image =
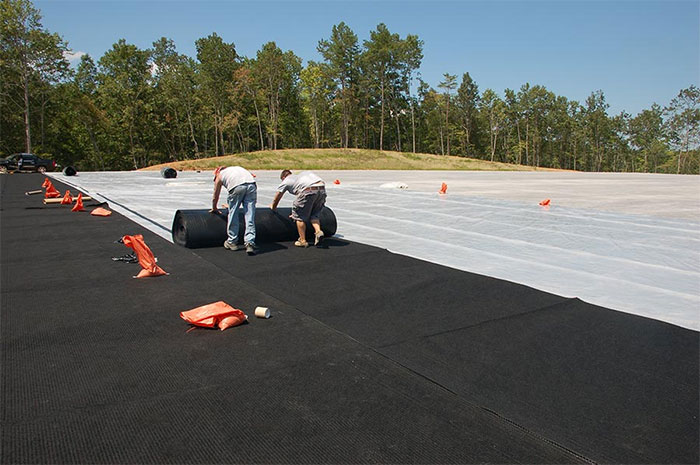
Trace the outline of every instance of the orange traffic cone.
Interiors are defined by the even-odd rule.
[[[46,190],[45,194],[45,198],[53,198],[60,197],[60,193],[53,185],[49,180]]]
[[[545,199],[538,204],[541,206],[549,206],[550,204],[550,199]]]
[[[43,182],[41,187],[43,188],[47,188],[51,183],[49,179],[50,178],[45,178],[44,182]]]
[[[72,204],[73,200],[69,190],[67,190],[63,198],[60,203],[62,204],[60,205],[68,205]]]
[[[335,179],[334,182],[334,184],[338,185],[340,184],[340,180],[339,179]]]
[[[167,275],[168,273],[158,266],[155,258],[151,250],[145,243],[142,235],[135,235],[131,236],[127,235],[122,238],[124,244],[128,247],[134,250],[138,258],[138,261],[142,268],[136,278],[161,276],[162,275]]]
[[[439,191],[439,194],[446,194],[447,188],[448,187],[446,183],[443,182]]]
[[[79,193],[77,198],[75,204],[71,210],[71,211],[75,212],[78,211],[85,211],[82,200],[82,193]]]
[[[105,209],[101,207],[96,207],[90,214],[94,216],[102,216],[104,217],[112,215],[112,211]]]
[[[247,320],[247,316],[240,310],[234,308],[222,301],[213,303],[202,306],[180,313],[181,318],[194,325],[211,328],[218,326],[222,331],[230,327],[236,326],[241,324]]]

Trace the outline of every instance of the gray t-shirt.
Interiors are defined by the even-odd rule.
[[[304,171],[296,175],[292,174],[285,178],[278,187],[278,192],[289,192],[295,195],[307,188],[314,186],[323,186],[324,184],[323,180],[318,176],[312,172],[308,171]]]

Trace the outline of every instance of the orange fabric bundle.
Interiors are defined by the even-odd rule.
[[[128,247],[134,250],[137,256],[139,264],[141,265],[142,269],[136,277],[137,278],[167,275],[168,273],[158,266],[154,255],[150,249],[145,243],[142,235],[135,235],[131,236],[127,235],[122,238],[124,244]]]
[[[96,216],[102,216],[104,217],[109,216],[113,213],[109,210],[105,209],[101,207],[96,207],[91,213],[91,215]]]
[[[549,206],[550,204],[550,199],[545,199],[538,204],[541,206]]]
[[[45,198],[53,198],[60,197],[60,192],[55,188],[51,182],[52,181],[48,181],[48,185],[47,185],[45,194]]]
[[[443,182],[439,191],[440,194],[446,194],[447,188],[448,187],[446,183]]]
[[[62,205],[68,205],[72,204],[73,200],[69,190],[67,190],[61,202]]]
[[[78,211],[83,211],[85,210],[83,205],[82,198],[82,193],[79,193],[75,204],[71,210],[71,211],[75,212]]]
[[[222,301],[213,303],[202,306],[180,313],[181,318],[190,323],[197,326],[212,328],[218,326],[222,331],[230,327],[236,326],[241,324],[247,320],[247,316],[240,310],[234,308]]]

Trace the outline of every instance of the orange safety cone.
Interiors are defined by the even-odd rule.
[[[541,206],[549,206],[550,204],[550,199],[545,199],[538,204]]]
[[[439,191],[439,194],[446,194],[447,190],[447,184],[443,182]]]
[[[137,256],[139,264],[141,265],[142,269],[136,277],[136,278],[160,276],[169,274],[157,265],[155,257],[149,247],[145,243],[142,235],[135,235],[131,236],[127,235],[122,238],[123,243],[128,247],[134,250]]]
[[[102,216],[104,217],[112,215],[112,211],[105,209],[101,207],[96,207],[90,214],[93,216]]]
[[[202,306],[180,313],[181,318],[190,323],[197,326],[212,328],[216,326],[222,331],[230,327],[239,325],[247,321],[247,315],[240,310],[234,308],[222,301],[212,303]]]
[[[339,179],[335,179],[334,182],[334,184],[339,185],[340,185],[340,181]]]
[[[85,211],[82,200],[82,193],[79,193],[77,198],[75,204],[71,210],[71,211],[76,212]]]
[[[45,178],[45,180],[43,182],[41,187],[43,188],[47,188],[51,183],[49,179],[50,178]]]
[[[60,203],[62,204],[60,205],[68,205],[72,204],[73,200],[69,190],[67,190],[63,198]]]
[[[49,180],[46,190],[45,194],[45,198],[55,198],[60,197],[60,193],[53,185]]]

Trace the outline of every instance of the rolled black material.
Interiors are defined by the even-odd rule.
[[[181,210],[176,211],[171,231],[173,240],[176,244],[190,248],[197,248],[221,246],[227,238],[227,220],[228,210],[223,209],[217,214],[211,213],[205,209]],[[256,213],[256,243],[292,241],[298,238],[298,234],[295,221],[290,218],[291,208],[278,208],[275,213],[268,208],[257,208]],[[324,207],[320,215],[321,229],[328,238],[337,232],[337,221],[333,212],[329,207]],[[243,211],[239,208],[239,237],[242,242],[245,226]],[[313,241],[313,227],[307,223],[307,240]]]
[[[168,167],[163,167],[160,171],[161,176],[164,178],[176,178],[177,176],[177,172],[174,168]]]
[[[77,170],[74,167],[70,166],[66,166],[62,171],[65,176],[74,176],[77,174]]]

